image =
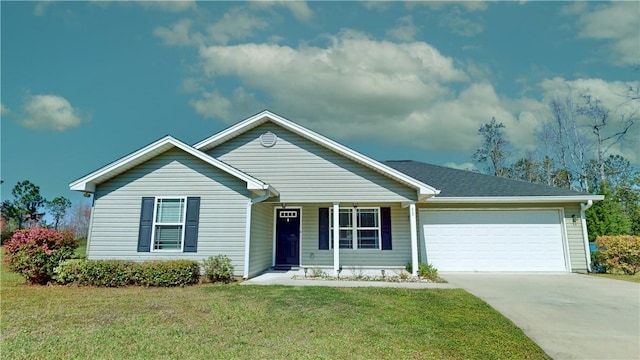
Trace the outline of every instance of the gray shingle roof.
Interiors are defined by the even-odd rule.
[[[401,160],[397,161],[383,161],[382,163],[390,167],[442,191],[437,197],[504,197],[545,196],[590,196],[591,194],[515,180],[488,175],[408,160]]]

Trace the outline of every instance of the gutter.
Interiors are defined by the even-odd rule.
[[[587,226],[586,222],[585,213],[593,204],[593,200],[588,200],[587,203],[580,203],[580,213],[582,230],[585,249],[585,254],[587,265],[587,272],[591,272],[591,259],[589,245],[587,230]]]
[[[265,201],[273,194],[278,193],[274,189],[270,188],[260,196],[256,198],[251,199],[247,202],[246,209],[245,239],[245,252],[244,261],[243,278],[248,280],[249,274],[249,265],[250,249],[251,229],[252,205]]]

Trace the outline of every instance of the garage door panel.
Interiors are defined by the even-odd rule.
[[[423,211],[419,214],[423,235],[426,246],[427,260],[442,271],[567,271],[565,262],[562,227],[559,212],[555,210],[485,210],[481,211],[461,210]]]

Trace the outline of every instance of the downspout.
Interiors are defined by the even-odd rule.
[[[589,244],[588,237],[586,220],[585,215],[586,210],[588,210],[593,204],[593,200],[588,200],[587,203],[580,203],[580,213],[583,238],[585,249],[585,254],[587,265],[587,272],[591,272],[591,260]]]
[[[249,274],[250,245],[251,235],[251,229],[252,207],[254,204],[262,202],[266,200],[271,196],[271,190],[266,190],[264,194],[256,198],[251,199],[247,202],[246,209],[245,239],[245,250],[244,263],[243,278],[248,280]]]

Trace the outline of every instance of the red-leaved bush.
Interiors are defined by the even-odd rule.
[[[38,228],[32,228],[16,232],[4,245],[5,249],[5,256],[4,260],[8,263],[12,270],[22,274],[30,284],[45,284],[52,280],[54,274],[54,270],[61,261],[69,259],[73,256],[77,243],[70,232],[60,232],[52,229]]]

